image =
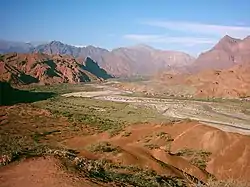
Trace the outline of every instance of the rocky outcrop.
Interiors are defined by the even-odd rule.
[[[103,80],[111,77],[106,71],[100,68],[96,62],[89,58],[87,58],[84,60],[76,59],[70,56],[64,55],[51,55],[40,53],[21,54],[15,53],[9,53],[1,56],[0,61],[0,80],[9,82],[12,84],[23,84],[38,83],[42,84],[65,83],[69,83],[86,82],[94,80]]]

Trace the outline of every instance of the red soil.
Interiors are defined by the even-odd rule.
[[[78,187],[82,186],[87,187],[93,187],[93,184],[90,182],[85,180],[79,179],[70,175],[63,171],[60,167],[60,162],[53,157],[41,158],[29,159],[19,163],[13,163],[3,168],[0,168],[0,186],[3,187]]]
[[[121,152],[117,154],[103,153],[100,154],[96,153],[98,158],[107,158],[112,160],[113,162],[120,163],[127,165],[137,165],[144,168],[151,168],[162,174],[180,175],[181,174],[168,168],[162,167],[156,160],[156,159],[171,165],[203,180],[206,178],[206,174],[197,167],[191,164],[185,157],[170,155],[165,150],[166,141],[161,140],[154,135],[161,132],[165,132],[171,135],[174,140],[171,147],[171,152],[175,153],[182,149],[187,148],[197,150],[204,150],[212,153],[207,164],[206,170],[217,177],[219,179],[226,179],[230,178],[248,180],[250,179],[250,152],[250,137],[237,134],[224,132],[218,129],[210,127],[194,122],[190,123],[179,123],[172,125],[162,125],[146,124],[131,126],[125,130],[132,133],[129,137],[122,136],[122,133],[114,137],[110,137],[105,133],[98,135],[94,135],[86,137],[75,137],[67,141],[66,144],[71,147],[78,149],[88,145],[103,141],[107,141],[114,145],[119,146],[121,150]],[[148,144],[155,144],[160,148],[152,149],[148,149],[145,145],[145,140],[151,136],[151,140],[149,140]],[[82,155],[85,155],[87,151],[85,149]]]

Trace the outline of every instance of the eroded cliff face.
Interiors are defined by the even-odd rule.
[[[14,84],[23,84],[38,83],[43,84],[64,83],[68,83],[87,82],[93,80],[101,80],[106,79],[111,77],[106,71],[100,68],[96,62],[89,58],[81,59],[83,60],[73,58],[73,57],[65,55],[51,55],[39,53],[22,54],[14,53],[9,53],[1,56],[0,67],[0,79]]]

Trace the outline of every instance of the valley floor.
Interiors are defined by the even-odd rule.
[[[96,85],[92,85],[93,87],[102,88],[102,91],[94,92],[75,92],[62,95],[65,97],[80,97],[91,98],[99,100],[113,101],[116,102],[129,103],[135,106],[142,106],[151,108],[157,111],[167,117],[182,119],[187,119],[196,120],[202,123],[224,130],[230,132],[235,132],[243,134],[250,134],[250,115],[249,111],[250,107],[250,103],[246,102],[234,101],[226,100],[222,102],[216,102],[200,101],[188,99],[178,99],[174,98],[168,99],[160,98],[156,98],[141,96],[141,97],[130,95],[132,92],[121,90],[107,85],[103,86]]]
[[[0,107],[0,186],[7,187],[25,186],[29,187],[34,186],[70,186],[74,187],[83,186],[135,186],[144,187],[173,186],[180,187],[205,184],[210,180],[236,180],[241,182],[230,187],[240,186],[245,187],[249,186],[250,172],[250,147],[249,126],[250,122],[249,103],[238,101],[227,101],[214,102],[191,100],[187,99],[140,97],[131,92],[126,91],[113,87],[108,84],[83,84],[81,85],[65,85],[38,87],[32,88],[34,94],[43,91],[56,93],[56,96],[31,103],[22,103]],[[220,187],[228,186],[228,182],[220,183]],[[244,181],[248,184],[243,185]]]

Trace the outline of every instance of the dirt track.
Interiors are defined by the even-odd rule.
[[[250,115],[243,112],[243,108],[240,104],[223,102],[224,103],[209,102],[189,100],[165,99],[154,98],[125,96],[128,92],[115,88],[108,86],[101,86],[105,91],[91,92],[78,92],[66,94],[62,96],[68,97],[72,96],[79,97],[89,97],[95,99],[102,100],[106,100],[118,102],[125,102],[130,103],[134,105],[144,105],[142,106],[153,108],[167,117],[172,117],[177,118],[184,119],[188,118],[193,120],[197,120],[203,123],[211,126],[216,127],[225,131],[241,133],[242,134],[250,134]],[[98,85],[92,85],[99,88],[101,87]]]

